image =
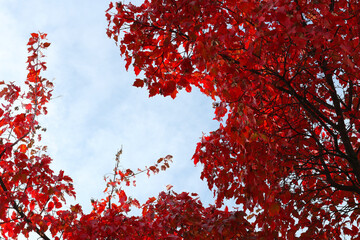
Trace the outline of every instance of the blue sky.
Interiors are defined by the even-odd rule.
[[[206,183],[200,180],[201,167],[194,167],[191,157],[202,134],[216,129],[219,123],[213,120],[212,100],[196,91],[191,93],[181,92],[175,100],[158,96],[149,99],[146,89],[139,89],[132,86],[135,76],[131,70],[125,72],[124,63],[114,42],[107,38],[105,12],[110,0],[71,1],[37,0],[20,1],[12,0],[0,0],[0,33],[0,80],[22,82],[26,77],[25,64],[27,55],[26,44],[30,33],[39,31],[47,33],[52,46],[46,51],[48,70],[44,76],[55,81],[54,99],[49,105],[49,114],[40,120],[42,126],[47,128],[47,132],[43,135],[43,144],[48,146],[48,153],[54,160],[52,167],[57,171],[62,169],[73,178],[77,194],[77,201],[83,205],[85,210],[90,210],[90,198],[101,198],[104,185],[103,176],[112,171],[116,152],[123,146],[121,165],[125,168],[140,168],[151,165],[159,158],[170,154],[174,156],[174,161],[169,170],[147,179],[145,175],[137,178],[137,187],[127,190],[128,194],[137,198],[142,202],[164,190],[167,184],[173,185],[175,191],[198,192],[203,203],[213,203],[212,194],[207,188]]]

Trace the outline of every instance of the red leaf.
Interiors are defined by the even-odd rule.
[[[166,82],[164,87],[163,88],[163,95],[165,96],[173,94],[174,91],[175,93],[176,89],[176,82],[172,81],[168,81],[170,82]]]
[[[138,87],[143,87],[144,85],[144,81],[140,79],[136,79],[133,85],[133,86]]]
[[[62,207],[62,203],[58,201],[58,202],[55,203],[55,207],[57,208],[61,208]]]
[[[274,203],[270,206],[269,210],[269,214],[270,216],[274,216],[278,215],[278,214],[280,210],[280,205],[278,203]]]
[[[31,33],[31,36],[34,38],[38,38],[39,36],[39,34],[37,33]]]
[[[136,76],[138,76],[141,71],[141,69],[139,67],[135,66],[134,67],[134,71]]]
[[[21,144],[18,149],[19,149],[19,150],[21,153],[25,153],[27,150],[27,146],[25,144]]]
[[[121,192],[120,190],[118,194],[119,200],[120,203],[124,203],[127,199],[127,197],[124,191],[122,189]]]
[[[53,203],[52,201],[48,203],[47,211],[50,212],[54,207],[54,201]]]

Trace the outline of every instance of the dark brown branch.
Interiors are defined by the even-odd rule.
[[[337,129],[339,132],[340,136],[345,148],[346,154],[347,152],[349,162],[353,169],[358,182],[360,182],[360,165],[357,158],[355,151],[352,145],[349,137],[346,128],[343,112],[341,108],[340,102],[338,96],[336,92],[335,86],[332,78],[332,74],[327,73],[327,70],[326,65],[322,66],[322,67],[324,71],[326,80],[331,89],[330,94],[335,107],[335,111],[337,115],[338,119]]]

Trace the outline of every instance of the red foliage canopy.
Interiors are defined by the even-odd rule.
[[[348,0],[241,1],[237,0],[210,1],[206,0],[176,0],[147,0],[140,6],[119,3],[111,4],[106,14],[109,24],[107,35],[116,41],[126,61],[126,69],[132,64],[136,74],[140,76],[133,84],[138,87],[147,87],[151,96],[158,94],[175,98],[179,90],[184,88],[190,92],[193,85],[214,100],[215,118],[222,122],[219,129],[204,136],[194,155],[194,162],[203,164],[202,178],[207,180],[209,188],[214,190],[217,197],[217,206],[221,206],[224,199],[233,199],[254,217],[253,227],[259,228],[259,237],[294,239],[298,236],[309,239],[339,239],[346,234],[359,239],[360,155],[360,94],[359,83],[360,5],[358,1]]]

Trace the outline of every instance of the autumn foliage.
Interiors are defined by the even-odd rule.
[[[216,207],[220,207],[225,199],[235,199],[252,220],[253,229],[258,229],[257,237],[269,239],[341,239],[347,235],[354,239],[360,238],[359,230],[360,170],[360,94],[359,84],[360,4],[356,1],[335,0],[253,1],[225,0],[221,1],[195,0],[178,0],[174,1],[152,0],[139,5],[111,3],[106,15],[109,22],[108,34],[118,45],[121,53],[125,58],[127,69],[131,65],[138,76],[133,85],[137,87],[147,87],[150,97],[159,94],[174,98],[181,89],[188,91],[195,87],[214,100],[215,116],[220,122],[220,127],[202,138],[193,157],[195,164],[199,163],[203,165],[202,179],[206,180],[217,197]]]
[[[334,0],[296,1],[180,0],[146,0],[141,6],[112,2],[105,14],[109,24],[106,34],[116,42],[125,59],[127,70],[131,65],[137,77],[133,86],[148,88],[150,97],[158,94],[175,98],[182,88],[189,92],[195,87],[214,100],[215,118],[220,122],[219,128],[203,137],[193,157],[194,163],[203,165],[202,177],[216,196],[215,205],[204,207],[195,193],[175,193],[170,185],[156,197],[151,197],[143,204],[126,195],[124,185],[133,185],[136,175],[144,173],[150,175],[167,169],[172,159],[170,155],[160,159],[152,166],[136,171],[119,169],[121,150],[117,153],[113,174],[106,178],[105,199],[91,201],[93,209],[89,214],[84,212],[79,204],[68,206],[65,198],[75,196],[71,178],[62,171],[55,173],[50,168],[51,158],[46,155],[46,148],[39,145],[42,129],[37,120],[38,116],[47,114],[46,105],[51,99],[52,83],[40,75],[46,68],[43,52],[50,44],[43,33],[32,33],[28,43],[28,73],[23,89],[13,83],[0,82],[0,234],[8,240],[35,233],[42,239],[341,239],[347,237],[359,240],[360,208],[360,93],[359,84],[360,4],[356,1]],[[225,199],[234,199],[239,210],[222,208]],[[130,216],[130,208],[140,208],[140,216]]]
[[[27,63],[28,76],[25,81],[26,91],[21,91],[20,87],[12,83],[1,82],[0,135],[0,224],[2,236],[16,239],[19,234],[28,237],[30,232],[35,232],[41,237],[46,238],[44,232],[52,222],[51,212],[62,207],[65,194],[73,196],[75,193],[71,183],[71,178],[65,175],[62,170],[56,175],[50,168],[51,158],[45,154],[46,147],[41,147],[36,144],[41,138],[40,132],[41,128],[36,120],[38,116],[47,113],[46,104],[51,98],[52,82],[42,77],[40,73],[46,69],[45,62],[42,61],[43,55],[42,50],[46,49],[51,43],[45,42],[46,34],[32,33],[28,43],[29,56]]]

